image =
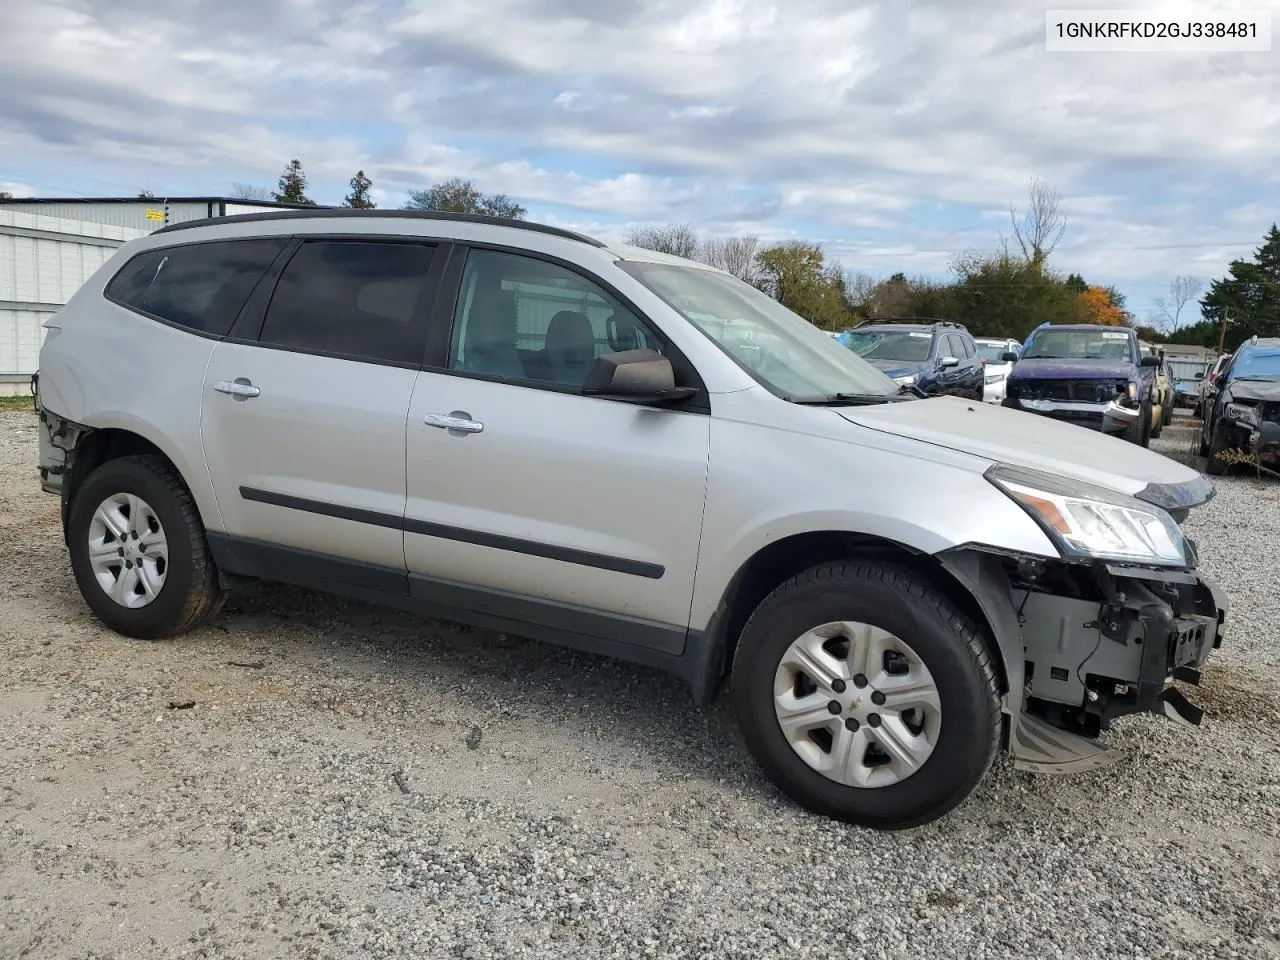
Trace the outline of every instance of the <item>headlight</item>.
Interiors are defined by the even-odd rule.
[[[1224,414],[1227,419],[1251,422],[1255,419],[1255,408],[1250,405],[1241,404],[1233,402],[1228,402],[1225,407]]]
[[[1125,495],[1084,483],[1066,483],[1052,476],[1004,466],[995,466],[986,473],[987,478],[1006,493],[1035,519],[1067,559],[1097,559],[1182,566],[1188,566],[1186,545],[1181,529],[1166,510]]]
[[[910,386],[915,384],[918,376],[914,374],[905,376],[893,378],[895,383],[904,386]]]
[[[1000,383],[1004,378],[1004,374],[994,374],[985,376],[985,384],[990,385]]]

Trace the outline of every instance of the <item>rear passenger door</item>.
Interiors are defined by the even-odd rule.
[[[408,238],[315,237],[295,241],[255,290],[230,337],[215,348],[205,377],[201,434],[229,548],[246,563],[284,581],[344,582],[393,593],[406,594],[402,528],[405,502],[405,418],[425,347],[427,326],[444,259],[437,245]]]

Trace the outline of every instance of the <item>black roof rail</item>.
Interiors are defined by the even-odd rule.
[[[222,224],[297,219],[367,219],[371,218],[412,219],[472,223],[521,229],[566,238],[602,248],[606,246],[604,242],[589,236],[546,224],[485,215],[418,210],[379,210],[338,208],[294,209],[287,211],[273,211],[206,218],[170,224],[153,231],[153,235]]]
[[[950,320],[946,320],[938,318],[908,316],[910,317],[871,317],[858,323],[856,327],[875,324],[905,324],[950,327],[961,329],[966,329],[963,324]]]

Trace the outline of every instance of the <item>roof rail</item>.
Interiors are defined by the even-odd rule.
[[[552,235],[581,242],[600,248],[607,246],[604,242],[589,236],[546,224],[486,215],[419,210],[378,210],[341,208],[333,209],[318,208],[313,210],[299,209],[232,215],[179,222],[159,228],[152,233],[159,234],[223,224],[296,219],[414,219],[471,223],[507,227]]]
[[[908,316],[910,317],[871,317],[859,322],[854,328],[874,324],[905,324],[939,326],[965,329],[963,325],[955,321],[937,318]]]

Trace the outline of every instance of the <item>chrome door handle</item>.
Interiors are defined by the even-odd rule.
[[[216,391],[233,396],[237,399],[246,399],[260,396],[260,389],[252,384],[247,378],[240,377],[233,381],[219,381],[213,386]]]
[[[482,432],[483,424],[470,418],[469,414],[463,411],[453,411],[450,415],[438,414],[429,414],[424,417],[424,423],[429,426],[445,429],[452,433],[465,434]]]

